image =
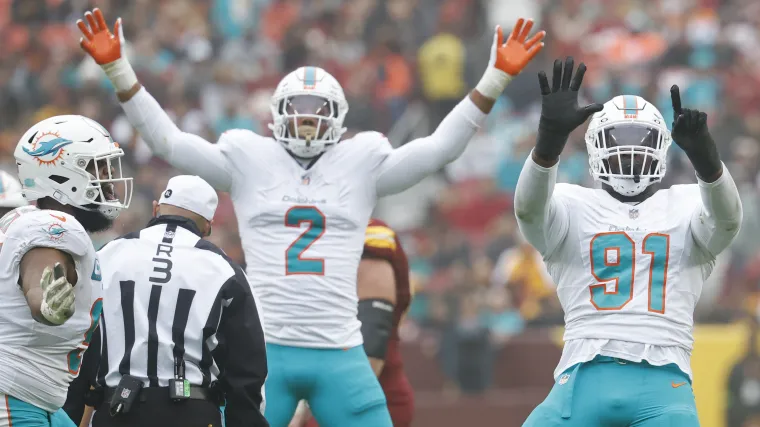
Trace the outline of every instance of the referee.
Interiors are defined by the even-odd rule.
[[[154,217],[145,229],[124,236],[106,245],[99,253],[103,276],[103,313],[101,317],[102,347],[97,382],[103,391],[103,401],[97,405],[92,427],[130,426],[153,427],[181,426],[220,427],[224,416],[226,427],[269,426],[263,416],[263,389],[267,368],[262,326],[253,295],[244,272],[217,247],[202,238],[209,236],[218,198],[211,186],[197,176],[176,176],[171,179],[159,202],[154,202]],[[226,402],[224,415],[219,411]]]

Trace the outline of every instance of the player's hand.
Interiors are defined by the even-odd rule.
[[[103,13],[100,9],[96,8],[91,12],[87,11],[84,16],[87,21],[87,25],[81,18],[76,23],[83,36],[80,40],[80,46],[100,65],[104,65],[118,60],[123,57],[124,38],[120,18],[115,22],[113,34],[110,32],[105,20]]]
[[[697,146],[705,143],[705,137],[709,135],[707,124],[707,117],[706,113],[691,109],[683,109],[681,103],[680,90],[677,85],[673,85],[670,90],[671,94],[672,107],[674,112],[674,119],[671,134],[677,145],[686,152],[694,150]]]
[[[542,97],[542,103],[537,142],[534,152],[540,159],[550,162],[556,161],[561,153],[570,134],[592,115],[604,109],[602,104],[594,103],[582,107],[578,105],[578,95],[586,69],[585,64],[581,63],[573,76],[574,61],[572,57],[567,57],[564,64],[558,59],[554,61],[552,83],[550,87],[546,74],[542,71],[537,74]]]
[[[305,400],[301,400],[298,405],[295,412],[293,417],[288,426],[289,427],[301,427],[306,426],[312,415],[308,404]]]
[[[116,20],[113,33],[109,30],[104,17],[100,9],[96,8],[91,12],[85,12],[86,23],[81,19],[77,20],[77,25],[82,34],[80,45],[84,51],[88,53],[105,72],[118,92],[128,91],[137,84],[137,78],[127,58],[124,50],[126,43],[124,38],[121,17]]]
[[[495,28],[489,63],[483,76],[475,89],[486,98],[494,100],[500,96],[512,78],[521,72],[525,67],[540,51],[544,45],[542,41],[546,34],[543,30],[529,39],[527,38],[533,26],[533,21],[520,18],[514,27],[509,38],[505,41],[502,29],[499,25]]]
[[[504,40],[503,30],[500,26],[496,26],[489,64],[490,67],[494,67],[512,76],[519,74],[532,59],[541,51],[544,46],[542,41],[546,34],[545,30],[537,33],[529,39],[527,38],[530,33],[534,23],[532,19],[526,20],[520,17],[514,27],[508,39]]]
[[[73,286],[67,280],[64,267],[60,263],[56,263],[52,269],[49,266],[45,268],[42,275],[40,284],[43,291],[41,310],[42,315],[51,323],[55,325],[61,325],[74,315],[75,309],[75,295]]]
[[[722,169],[722,164],[720,160],[716,145],[709,132],[707,124],[707,114],[698,110],[681,108],[680,88],[674,84],[671,88],[671,98],[674,115],[671,134],[674,141],[687,154],[697,173],[702,179],[713,180],[718,178]]]

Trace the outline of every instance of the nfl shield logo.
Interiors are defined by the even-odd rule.
[[[629,217],[632,219],[636,219],[639,217],[639,213],[638,209],[630,209],[629,212]]]
[[[302,178],[301,185],[309,185],[310,183],[310,177],[308,176],[303,176]]]
[[[126,399],[127,398],[128,398],[131,393],[131,390],[127,389],[123,389],[120,394],[122,398]]]
[[[559,385],[563,385],[565,384],[569,381],[570,377],[570,375],[568,374],[563,374],[558,381]]]

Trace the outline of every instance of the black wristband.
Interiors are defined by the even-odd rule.
[[[716,146],[711,136],[707,133],[706,135],[700,135],[700,140],[698,145],[698,149],[691,150],[686,153],[696,172],[700,179],[709,179],[717,174],[722,169],[722,163]]]
[[[557,133],[543,127],[539,124],[537,139],[534,151],[537,156],[543,160],[552,161],[558,159],[564,148],[569,137],[569,134]]]

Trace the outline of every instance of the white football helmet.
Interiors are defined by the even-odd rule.
[[[269,126],[276,140],[281,142],[291,153],[300,158],[312,158],[321,154],[330,146],[338,142],[347,129],[342,126],[348,110],[348,105],[342,88],[336,79],[324,70],[316,67],[301,67],[287,75],[278,85],[272,98],[271,109],[273,121]]]
[[[31,202],[42,198],[49,197],[63,204],[90,211],[98,211],[110,220],[116,218],[121,210],[128,208],[132,194],[132,178],[123,178],[121,160],[124,153],[112,139],[108,131],[95,121],[79,115],[64,115],[43,120],[32,127],[23,135],[16,148],[14,153],[25,198]]]
[[[667,128],[663,117],[656,107],[641,97],[629,95],[616,96],[605,104],[603,110],[592,116],[585,138],[589,156],[590,172],[595,180],[610,185],[615,192],[628,197],[640,194],[650,185],[662,180],[666,172],[668,149],[672,141],[670,132]]]
[[[17,178],[7,172],[0,170],[0,208],[15,208],[27,205],[28,204],[23,195],[21,186]]]

